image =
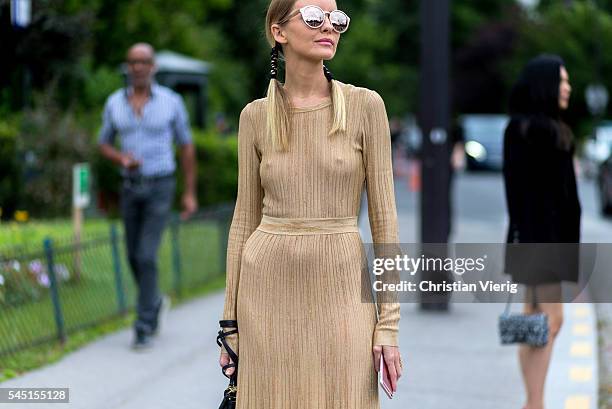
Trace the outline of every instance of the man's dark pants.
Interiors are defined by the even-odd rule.
[[[157,178],[124,179],[122,188],[121,201],[122,216],[124,224],[129,264],[138,288],[137,311],[137,318],[134,324],[135,330],[150,333],[157,327],[157,317],[161,299],[158,283],[157,255],[163,231],[170,216],[171,208],[174,196],[176,183],[174,175]]]

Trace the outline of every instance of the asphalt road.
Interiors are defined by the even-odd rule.
[[[502,175],[498,172],[460,172],[455,175],[452,185],[451,207],[452,211],[452,233],[451,240],[457,242],[504,242],[507,225],[507,220],[504,187]],[[593,243],[612,243],[612,217],[603,217],[599,209],[597,188],[594,181],[590,179],[578,178],[578,188],[582,211],[582,242]],[[415,224],[399,226],[405,237],[418,237],[418,221],[420,197],[419,193],[410,191],[407,178],[396,178],[396,201],[398,209],[404,216],[409,215],[415,218]],[[461,223],[469,223],[481,225],[487,229],[481,236],[472,234],[470,238],[461,232]]]

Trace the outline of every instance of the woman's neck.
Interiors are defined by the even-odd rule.
[[[302,60],[298,60],[294,58],[290,58],[286,62],[285,80],[284,87],[291,99],[297,102],[306,101],[313,101],[323,99],[330,96],[330,89],[328,81],[323,72],[323,64],[319,62],[314,63],[310,61]]]

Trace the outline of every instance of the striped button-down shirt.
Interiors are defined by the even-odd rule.
[[[122,152],[129,153],[137,160],[141,161],[141,166],[135,173],[144,176],[160,176],[173,173],[176,168],[174,155],[173,142],[179,145],[191,143],[192,139],[189,126],[188,116],[181,96],[171,89],[152,83],[150,97],[143,108],[141,117],[137,116],[128,100],[130,88],[120,89],[109,96],[104,107],[103,124],[99,134],[98,143],[103,144],[114,144],[116,136],[119,135],[120,148]]]

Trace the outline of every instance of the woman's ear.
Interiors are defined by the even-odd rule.
[[[279,24],[272,24],[270,28],[271,30],[272,35],[276,42],[282,44],[286,44],[287,42],[286,35],[285,37],[285,32]]]

